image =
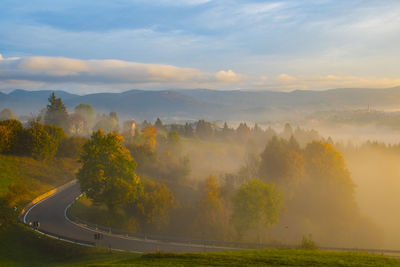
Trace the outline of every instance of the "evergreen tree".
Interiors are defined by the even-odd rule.
[[[63,103],[61,98],[56,98],[54,91],[49,98],[49,103],[47,107],[44,119],[45,124],[53,125],[64,129],[64,131],[68,131],[69,126],[68,119],[68,114],[65,106]]]
[[[161,118],[157,118],[157,119],[154,125],[155,126],[157,130],[164,130],[164,126],[161,120],[159,119]]]
[[[186,123],[184,127],[184,136],[187,137],[193,137],[194,135],[194,131],[192,125],[188,123]]]

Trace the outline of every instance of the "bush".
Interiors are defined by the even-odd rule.
[[[307,238],[307,236],[303,236],[301,243],[300,248],[309,250],[313,250],[318,249],[318,247],[314,241],[312,240],[312,236],[310,233]]]

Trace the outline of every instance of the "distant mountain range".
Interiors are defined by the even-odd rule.
[[[114,111],[118,113],[120,117],[127,118],[153,120],[158,117],[171,121],[180,121],[201,119],[214,120],[243,120],[264,122],[280,118],[290,118],[321,110],[342,110],[358,108],[366,108],[370,106],[377,108],[400,108],[400,87],[384,89],[365,89],[359,88],[337,89],[322,91],[300,91],[284,92],[262,91],[221,91],[204,89],[184,90],[170,90],[156,91],[132,90],[120,93],[96,93],[82,96],[61,91],[55,91],[56,96],[62,98],[69,110],[81,103],[91,104],[99,113]],[[48,98],[52,91],[29,91],[17,89],[8,94],[0,93],[0,109],[10,108],[18,115],[38,114],[47,104]]]

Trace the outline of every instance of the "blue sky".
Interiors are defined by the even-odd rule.
[[[32,90],[54,88],[80,93],[100,91],[121,91],[134,88],[151,89],[186,88],[236,89],[249,90],[287,90],[305,89],[318,90],[341,87],[387,87],[400,85],[400,1],[384,0],[375,1],[313,0],[252,1],[198,0],[114,0],[81,0],[35,0],[27,1],[1,0],[0,5],[0,90],[6,91],[15,88],[22,88]]]

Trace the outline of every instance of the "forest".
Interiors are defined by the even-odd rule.
[[[68,112],[62,100],[53,93],[49,98],[49,103],[39,114],[26,121],[19,121],[10,108],[0,112],[0,154],[29,158],[46,163],[58,158],[67,158],[80,164],[76,175],[84,196],[71,207],[72,215],[92,223],[134,232],[197,239],[268,244],[297,244],[306,236],[322,246],[353,247],[375,247],[388,244],[396,245],[397,240],[385,241],[385,235],[373,216],[367,216],[360,201],[363,191],[356,191],[358,187],[347,164],[347,158],[355,166],[355,158],[366,155],[366,151],[380,151],[384,155],[399,155],[400,146],[369,141],[359,145],[336,142],[330,137],[322,137],[317,131],[292,126],[287,122],[281,130],[242,122],[235,126],[226,123],[220,124],[202,120],[188,122],[184,124],[164,123],[158,117],[154,122],[119,121],[118,113],[99,114],[89,105],[83,103],[76,106],[72,112]],[[0,195],[1,225],[7,225],[15,221],[14,206],[22,205],[22,196],[28,189],[22,184],[11,184],[7,194]]]

